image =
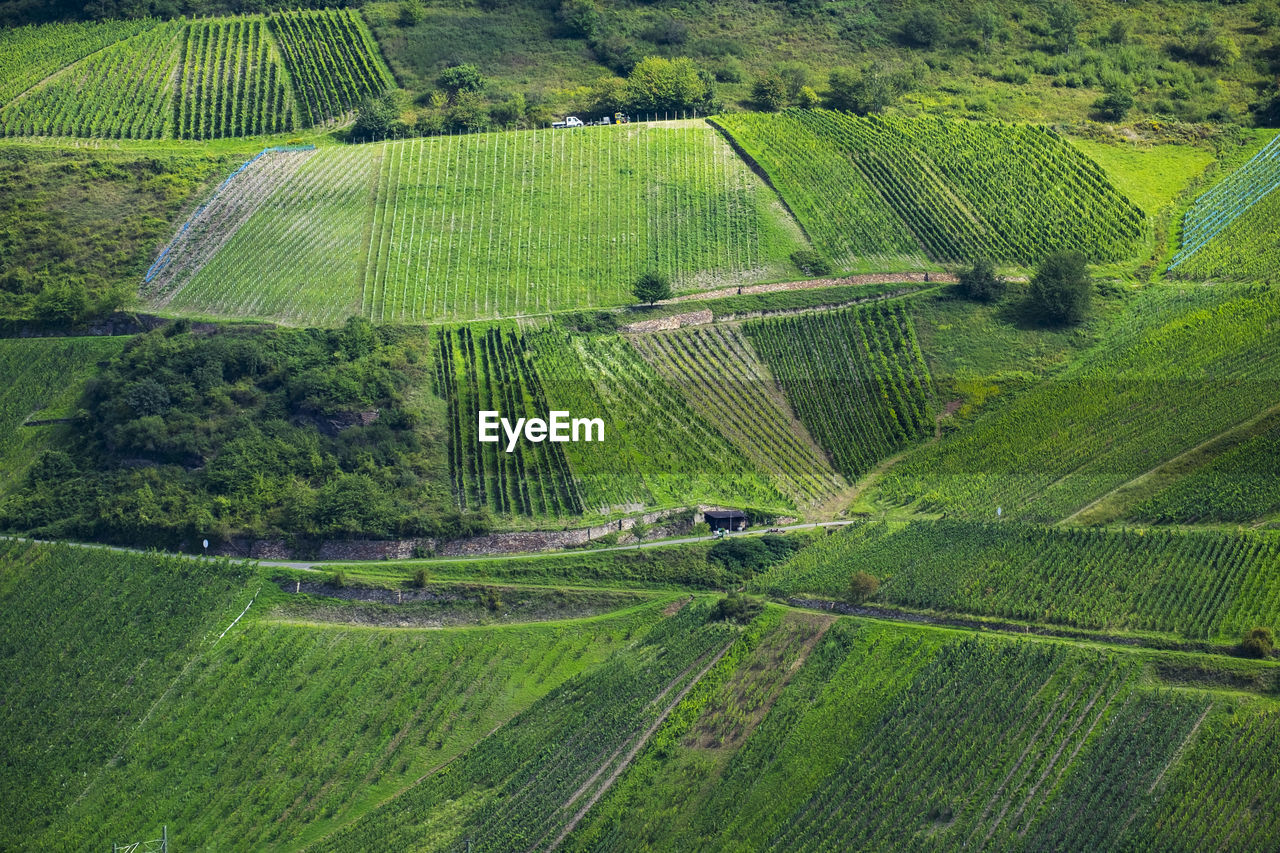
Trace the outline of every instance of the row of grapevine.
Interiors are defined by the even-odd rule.
[[[1034,823],[1040,803],[1069,775],[1071,764],[1096,728],[1134,687],[1135,664],[1121,658],[1054,645],[972,639],[945,645],[811,796],[771,840],[769,850],[901,850],[906,839],[937,849],[1002,849],[1016,844]]]
[[[169,263],[188,264],[192,272],[180,280],[186,283],[153,297],[153,303],[180,312],[279,319],[294,323],[336,323],[360,311],[359,280],[378,162],[363,145],[323,148],[309,154],[292,154],[264,176],[266,192],[243,220],[229,208],[240,224],[230,220],[209,232],[216,245],[211,247],[197,238]]]
[[[1161,523],[1250,522],[1280,511],[1280,423],[1274,423],[1270,428],[1243,441],[1135,506],[1128,514],[1130,518]]]
[[[641,127],[636,125],[581,133],[542,130],[420,139],[385,144],[365,276],[364,314],[380,322],[524,316],[563,308],[618,305],[632,301],[630,286],[647,269],[666,273],[679,290],[756,280],[776,272],[799,240],[786,230],[784,217],[768,209],[767,189],[708,127]]]
[[[850,479],[863,474],[879,460],[908,443],[926,436],[933,429],[928,407],[933,388],[916,340],[910,317],[899,303],[884,302],[847,310],[746,323],[744,330],[778,381],[797,415],[829,456],[835,468]]]
[[[548,400],[554,407],[575,410],[564,403],[587,392],[581,383],[589,383],[604,412],[606,424],[606,446],[576,444],[575,471],[585,483],[608,482],[617,467],[626,475],[639,474],[652,502],[660,506],[685,506],[698,503],[783,509],[792,506],[772,480],[685,401],[678,389],[658,375],[622,336],[560,336],[549,330],[534,345],[540,373],[545,377]],[[588,505],[600,505],[588,497]]]
[[[1276,403],[1275,389],[1280,378],[1280,293],[1260,288],[1225,287],[1216,289],[1162,290],[1143,294],[1112,326],[1107,339],[1069,368],[979,419],[973,426],[918,451],[875,484],[875,497],[884,503],[979,518],[1012,517],[1036,521],[1057,521],[1180,453],[1247,420]]]
[[[285,613],[277,617],[259,600],[236,629],[179,676],[164,705],[133,732],[123,750],[130,760],[110,763],[84,798],[58,818],[59,849],[100,849],[164,814],[169,822],[170,843],[186,849],[267,849],[296,845],[300,837],[333,830],[481,741],[487,734],[577,674],[591,670],[654,621],[654,607],[593,619],[546,625],[515,625],[463,631],[415,630],[354,624],[297,624]],[[359,621],[351,606],[331,603],[326,613]]]
[[[382,62],[368,30],[358,13],[350,9],[283,12],[272,14],[267,21],[278,42],[297,95],[299,116],[303,125],[310,126],[351,113],[366,96],[380,94],[394,84],[390,74]]]
[[[677,387],[694,408],[705,415],[727,439],[771,473],[788,494],[800,504],[818,502],[843,484],[803,426],[795,418],[768,371],[737,327],[721,324],[666,333],[633,336],[630,341],[663,378]]]
[[[89,787],[107,763],[118,761],[140,720],[180,672],[248,603],[250,570],[245,566],[63,545],[44,545],[0,539],[0,745],[5,767],[0,776],[0,799],[4,804],[4,820],[0,822],[0,846],[9,849],[39,847],[87,849],[90,845],[55,837],[39,840],[42,833],[67,814],[78,795]],[[117,827],[123,836],[136,827]]]
[[[383,93],[394,83],[360,14],[348,9],[160,23],[152,20],[89,25],[52,25],[5,31],[0,41],[0,135],[202,139],[279,133],[348,116],[365,96]]]
[[[37,25],[0,29],[0,105],[6,104],[28,89],[65,67],[93,53],[144,31],[158,23],[152,19]]]
[[[409,849],[419,847],[429,833],[433,849],[488,851],[539,849],[550,844],[628,751],[680,693],[736,636],[734,629],[707,621],[709,604],[695,602],[653,628],[642,640],[626,645],[595,670],[572,679],[483,741],[443,773],[425,779],[398,797],[317,844],[316,851]],[[440,823],[441,809],[447,809],[447,822]]]
[[[914,522],[898,532],[888,534],[880,523],[824,538],[783,565],[752,581],[753,587],[779,596],[805,592],[842,596],[855,569],[886,579],[878,594],[884,602],[915,608],[975,614],[1094,629],[1159,631],[1194,638],[1235,638],[1255,624],[1280,625],[1280,580],[1269,571],[1280,557],[1280,541],[1267,535],[1239,532],[1121,531],[943,520]]]
[[[768,116],[725,116],[717,119],[773,177],[784,197],[833,258],[910,254],[916,246],[934,260],[952,262],[984,257],[1028,266],[1052,251],[1077,249],[1094,261],[1119,260],[1133,253],[1145,230],[1145,215],[1116,190],[1099,167],[1051,130],[1036,126],[973,123],[935,118],[864,117],[822,110],[796,110]]]
[[[1219,235],[1225,236],[1235,221],[1240,217],[1250,213],[1253,207],[1280,187],[1280,134],[1269,142],[1243,166],[1233,172],[1213,188],[1197,198],[1184,216],[1181,247],[1170,263],[1170,269],[1175,270],[1190,259],[1195,258],[1204,247],[1220,242]],[[1188,275],[1195,275],[1191,270],[1179,270]]]
[[[157,139],[171,135],[174,97],[173,73],[177,63],[184,28],[181,24],[163,23],[114,44],[59,72],[47,82],[0,109],[0,134],[8,136],[72,136],[135,139]]]
[[[479,443],[478,412],[491,409],[514,424],[518,418],[547,418],[549,409],[539,376],[525,350],[525,343],[515,331],[492,327],[474,333],[469,326],[456,330],[443,330],[437,335],[434,391],[448,406],[449,464],[455,494],[462,509],[488,508],[499,514],[553,516],[582,514],[583,504],[565,456],[563,443],[518,441],[513,452],[508,453],[504,434],[498,444]]]
[[[293,129],[293,109],[280,64],[275,56],[263,20],[256,18],[235,18],[195,22],[188,26],[180,62],[179,93],[176,103],[174,136],[185,139],[204,139],[277,133]]]
[[[1274,188],[1237,214],[1213,238],[1202,244],[1193,252],[1180,257],[1176,266],[1169,271],[1178,278],[1199,281],[1262,281],[1273,283],[1280,281],[1280,188]]]

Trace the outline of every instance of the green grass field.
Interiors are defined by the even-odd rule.
[[[187,250],[197,273],[166,305],[181,312],[328,323],[359,312],[378,322],[427,322],[513,316],[632,303],[631,286],[648,269],[666,273],[680,292],[789,276],[788,255],[802,240],[772,195],[711,129],[703,125],[633,126],[565,132],[533,131],[448,137],[318,150],[298,173],[273,185],[245,224],[223,224],[208,237],[220,248],[207,262],[198,243]]]

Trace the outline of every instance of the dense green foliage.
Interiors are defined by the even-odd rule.
[[[1133,254],[1144,231],[1145,215],[1116,190],[1099,167],[1053,132],[1042,127],[947,121],[935,118],[859,117],[827,111],[792,111],[782,114],[732,114],[716,118],[763,167],[801,221],[828,254],[850,265],[854,259],[923,253],[937,262],[986,258],[1028,265],[1057,250],[1078,250],[1094,261],[1119,260]]]
[[[1160,523],[1249,522],[1280,511],[1280,421],[1266,430],[1250,437],[1213,458],[1205,464],[1140,503],[1126,514],[1130,518]]]
[[[999,508],[1005,516],[1033,520],[1059,520],[1118,486],[1275,403],[1276,364],[1272,356],[1280,345],[1280,294],[1264,289],[1152,290],[1133,301],[1102,342],[1065,369],[980,418],[970,429],[948,435],[892,469],[875,488],[876,497],[885,502],[969,517],[993,518]]]
[[[192,22],[187,28],[179,66],[178,95],[173,136],[182,139],[206,139],[282,132],[294,128],[293,105],[285,84],[282,66],[274,54],[264,21],[256,17]]]
[[[442,414],[424,393],[430,356],[423,334],[373,328],[362,320],[335,331],[225,330],[197,335],[174,327],[135,338],[88,387],[74,444],[41,457],[28,473],[24,488],[5,503],[0,514],[4,526],[49,535],[190,546],[202,539],[283,532],[295,536],[453,535],[481,524],[456,512],[448,489]]]
[[[102,770],[87,794],[69,810],[51,835],[61,847],[101,847],[165,815],[172,843],[188,848],[295,849],[303,838],[316,838],[400,792],[467,750],[570,678],[588,672],[655,621],[657,607],[568,623],[495,627],[486,629],[402,630],[338,624],[299,624],[259,613],[260,601],[233,632],[200,656],[175,681],[170,695],[120,744],[120,758]]]
[[[219,226],[182,250],[173,263],[193,265],[191,282],[161,303],[183,311],[331,323],[359,312],[379,322],[507,317],[574,308],[630,304],[634,280],[644,269],[662,272],[682,291],[779,275],[798,238],[765,187],[709,127],[626,127],[577,132],[539,131],[447,137],[317,150],[296,173],[276,177],[258,192],[258,209],[247,219],[220,220],[220,209],[212,204],[192,226],[208,218]]]
[[[60,150],[6,144],[0,151],[0,325],[7,327],[76,325],[119,307],[130,300],[157,244],[169,234],[170,224],[190,198],[228,163],[220,157],[194,153]]]
[[[921,521],[892,532],[881,523],[864,525],[822,538],[793,558],[749,582],[750,588],[778,595],[813,593],[842,599],[854,570],[862,570],[884,580],[876,600],[914,608],[975,614],[1112,631],[1133,630],[1161,631],[1196,638],[1238,638],[1242,631],[1259,624],[1280,625],[1280,588],[1271,570],[1280,554],[1280,541],[1265,534],[1204,532],[1120,531],[1044,527],[1007,523]]]
[[[309,127],[353,111],[365,96],[381,94],[393,82],[359,13],[349,9],[331,9],[319,11],[286,11],[271,15],[268,20],[294,87],[300,123]]]
[[[118,354],[126,341],[120,338],[67,338],[60,339],[0,340],[0,436],[0,491],[5,491],[19,480],[32,460],[43,450],[57,447],[69,434],[69,426],[58,423],[36,426],[24,425],[28,422],[53,421],[73,417],[85,382],[98,371],[98,363]]]
[[[1051,325],[1075,325],[1083,321],[1088,313],[1092,300],[1093,283],[1088,273],[1084,256],[1078,252],[1069,251],[1051,254],[1042,260],[1031,278],[1026,301],[1027,311],[1040,322]]]
[[[509,453],[507,436],[499,429],[497,443],[479,443],[478,411],[494,411],[513,424],[524,418],[547,419],[549,410],[538,375],[526,354],[523,338],[513,330],[494,327],[474,330],[465,326],[457,331],[439,331],[434,346],[433,391],[447,404],[451,478],[460,508],[485,508],[500,514],[519,514],[551,517],[581,514],[584,506],[561,443],[519,441]]]
[[[805,426],[828,454],[835,468],[850,479],[867,471],[875,462],[930,431],[929,399],[932,393],[929,375],[915,339],[910,317],[901,304],[884,302],[837,312],[749,323],[744,328]]]
[[[0,785],[6,816],[0,829],[0,845],[9,848],[30,847],[43,831],[53,828],[77,798],[98,786],[103,766],[121,753],[134,728],[196,655],[207,649],[249,600],[248,569],[229,564],[61,546],[43,546],[0,539],[0,731],[0,746],[5,756]],[[75,846],[53,841],[52,847]]]
[[[775,477],[782,489],[800,505],[816,503],[841,486],[841,480],[803,426],[795,417],[747,338],[736,326],[716,324],[671,332],[632,336],[631,343],[666,381],[676,385],[694,409],[703,415],[729,440]]]
[[[981,302],[996,302],[1004,295],[1007,284],[1005,280],[995,272],[994,266],[990,260],[979,258],[974,261],[972,265],[960,271],[957,275],[957,289],[967,298]]]

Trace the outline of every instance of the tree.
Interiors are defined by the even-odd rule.
[[[389,136],[399,117],[399,111],[392,96],[388,94],[366,96],[359,106],[355,123],[350,134],[356,138],[375,138]]]
[[[1274,633],[1270,627],[1256,626],[1249,631],[1243,638],[1239,646],[1240,653],[1245,656],[1256,658],[1265,658],[1271,656],[1274,649],[1275,641]]]
[[[787,106],[787,89],[786,84],[781,77],[772,72],[766,72],[757,79],[752,88],[752,99],[756,106],[768,111],[776,111]]]
[[[1087,313],[1091,302],[1092,282],[1087,270],[1085,257],[1077,251],[1066,251],[1050,255],[1042,261],[1029,286],[1027,306],[1031,313],[1043,322],[1054,325],[1070,325],[1081,322]]]
[[[617,76],[605,75],[598,78],[588,86],[587,103],[586,113],[595,117],[611,115],[627,107],[627,84],[625,80]]]
[[[1233,65],[1241,56],[1240,48],[1232,38],[1226,35],[1210,32],[1201,39],[1192,51],[1199,61],[1204,64],[1222,67]]]
[[[446,124],[449,129],[459,132],[475,132],[487,130],[491,127],[491,118],[482,95],[476,91],[462,91],[457,94],[446,112]]]
[[[902,34],[906,42],[916,46],[928,48],[933,47],[941,41],[943,32],[943,24],[939,13],[932,6],[917,6],[909,11],[902,25]]]
[[[1049,5],[1046,11],[1047,20],[1050,31],[1053,35],[1060,53],[1069,53],[1078,41],[1078,28],[1083,19],[1083,15],[1079,8],[1070,0],[1057,0]]]
[[[874,576],[864,571],[858,571],[851,577],[846,594],[846,602],[855,606],[861,604],[876,594],[879,587],[879,580]]]
[[[671,297],[672,291],[669,280],[664,274],[654,271],[648,271],[641,275],[633,287],[633,293],[638,300],[652,305],[657,302]]]
[[[1100,117],[1112,121],[1122,121],[1134,104],[1134,97],[1125,87],[1115,87],[1094,103],[1094,107]]]
[[[763,609],[763,605],[755,599],[743,596],[734,590],[717,602],[710,615],[711,621],[733,621],[741,624],[750,623]]]
[[[993,7],[989,5],[985,5],[975,8],[970,14],[970,26],[983,46],[988,46],[1000,31],[1001,25],[1001,18]]]
[[[976,259],[970,267],[961,271],[958,275],[958,286],[961,293],[971,300],[988,303],[998,301],[1004,294],[1006,287],[1006,281],[996,274],[993,263],[988,259]]]
[[[423,0],[402,0],[398,7],[397,22],[401,27],[407,28],[422,23],[426,16],[426,11]]]
[[[700,73],[693,61],[687,58],[666,59],[661,57],[647,57],[636,64],[627,79],[626,98],[631,111],[641,113],[693,110],[708,111],[714,94],[706,77]]]
[[[603,15],[597,3],[592,0],[565,0],[558,9],[557,17],[570,35],[588,39],[593,39],[599,36],[603,29]]]
[[[848,68],[840,68],[830,71],[828,103],[833,109],[846,110],[861,115],[865,115],[879,112],[892,103],[899,93],[888,78],[877,71],[871,70],[864,72]]]
[[[449,95],[452,101],[462,92],[479,92],[485,87],[485,79],[477,67],[473,64],[465,63],[452,66],[443,71],[438,80],[439,84]]]

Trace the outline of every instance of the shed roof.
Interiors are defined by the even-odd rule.
[[[746,513],[741,510],[709,510],[704,512],[704,517],[714,519],[737,519],[746,518]]]

